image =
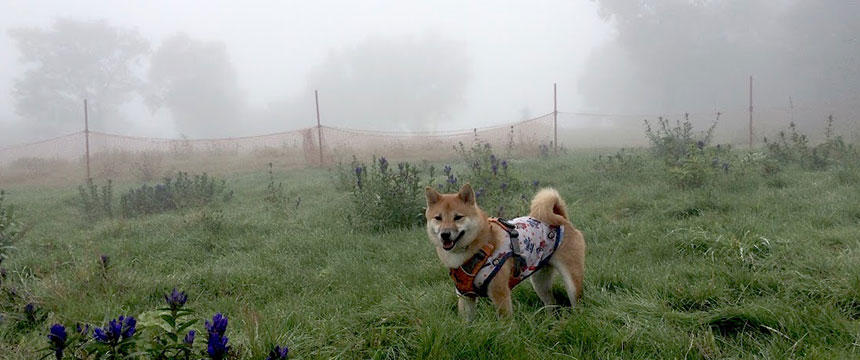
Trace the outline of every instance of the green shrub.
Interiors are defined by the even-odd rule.
[[[706,131],[699,133],[694,133],[692,124],[689,119],[689,115],[685,113],[683,123],[679,119],[672,127],[669,120],[660,116],[654,128],[646,119],[645,122],[645,133],[651,145],[651,149],[655,156],[664,160],[669,164],[677,165],[685,161],[691,150],[701,149],[710,145],[717,122],[716,120]]]
[[[435,186],[441,193],[456,193],[464,183],[471,183],[475,191],[478,203],[488,214],[501,217],[526,215],[531,195],[540,183],[536,180],[529,184],[514,175],[511,164],[495,155],[489,144],[477,144],[468,149],[462,143],[455,148],[464,166],[461,173],[456,173],[451,165],[446,164],[439,175],[433,165],[418,166],[408,163],[398,163],[393,170],[385,157],[375,158],[369,166],[354,158],[348,167],[341,163],[337,169],[338,187],[346,187],[351,191],[354,208],[350,218],[351,224],[374,230],[381,230],[386,228],[416,225],[424,222],[424,186]]]
[[[393,227],[411,226],[422,223],[424,205],[423,188],[428,182],[422,181],[420,170],[415,166],[406,162],[397,163],[397,169],[392,169],[386,157],[374,158],[369,166],[354,159],[351,165],[352,200],[354,207],[350,221],[359,227],[378,231]],[[431,167],[430,176],[434,171]]]
[[[165,178],[163,182],[154,186],[144,185],[139,188],[131,190],[122,196],[120,202],[123,217],[132,217],[140,215],[159,213],[172,210],[205,205],[218,201],[228,202],[232,197],[233,193],[226,185],[226,181],[217,179],[206,174],[190,176],[184,172],[179,172],[175,178]]]
[[[732,168],[732,163],[735,163],[730,147],[719,145],[712,147],[705,147],[700,144],[692,144],[687,151],[685,156],[676,163],[668,165],[668,173],[670,177],[675,184],[683,189],[691,189],[701,187],[705,185],[711,180],[722,174],[728,174]]]
[[[683,189],[699,188],[708,183],[712,178],[721,173],[728,174],[733,167],[734,157],[729,146],[718,145],[714,146],[710,145],[719,117],[719,112],[716,120],[706,131],[695,133],[688,114],[684,115],[684,121],[676,121],[674,126],[670,124],[669,120],[659,117],[655,128],[645,119],[645,134],[651,144],[651,153],[658,159],[662,160],[665,165],[666,172],[672,182]]]
[[[534,191],[540,184],[538,180],[533,180],[530,184],[516,176],[511,163],[495,155],[490,145],[485,143],[474,144],[471,148],[467,148],[461,143],[455,148],[466,170],[458,175],[450,165],[446,165],[443,169],[444,181],[436,185],[441,192],[450,193],[457,192],[463,184],[470,183],[475,191],[478,205],[492,216],[505,217],[518,216],[527,214],[529,202]]]
[[[806,169],[813,170],[823,170],[835,164],[849,162],[857,159],[857,153],[853,146],[845,143],[841,136],[834,136],[833,127],[834,116],[829,116],[825,128],[825,141],[815,146],[811,146],[808,136],[797,131],[796,123],[791,122],[787,131],[781,130],[775,139],[764,138],[767,154],[769,158],[782,164],[797,164]]]
[[[22,225],[16,218],[12,209],[4,204],[5,196],[5,191],[0,190],[0,264],[6,258],[8,257],[8,252],[13,249],[12,244],[16,240],[22,235],[23,231]]]
[[[79,193],[79,208],[82,213],[88,222],[92,222],[100,219],[113,217],[113,194],[112,181],[108,180],[106,184],[101,187],[95,184],[90,177],[85,184],[78,187]]]
[[[282,182],[275,182],[275,179],[273,169],[273,163],[269,162],[268,165],[268,173],[269,181],[265,192],[264,199],[269,209],[285,211],[290,207],[298,208],[301,202],[301,197],[297,196],[295,200],[290,200],[290,197],[286,193]]]

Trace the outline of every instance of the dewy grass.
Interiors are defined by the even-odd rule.
[[[8,273],[0,282],[0,359],[39,359],[52,324],[107,324],[119,314],[139,316],[164,304],[164,294],[175,288],[184,290],[199,318],[219,312],[228,317],[230,353],[244,359],[265,359],[276,345],[288,345],[291,358],[412,358],[435,359],[466,358],[855,358],[860,357],[860,195],[860,167],[842,166],[818,170],[786,165],[775,175],[766,173],[757,159],[734,162],[727,172],[721,169],[700,187],[679,188],[660,162],[634,150],[635,173],[626,174],[623,166],[595,166],[597,155],[577,153],[538,161],[508,159],[526,181],[556,187],[568,202],[573,223],[584,232],[588,245],[584,299],[577,308],[544,308],[527,283],[513,290],[514,318],[500,321],[487,301],[479,302],[477,320],[465,324],[457,314],[453,286],[420,225],[376,232],[350,226],[351,191],[338,189],[328,170],[308,169],[274,174],[287,194],[300,194],[303,205],[288,213],[266,211],[265,190],[272,180],[263,165],[258,172],[223,177],[236,194],[232,201],[126,219],[108,218],[83,227],[76,211],[76,187],[7,187],[6,203],[15,205],[18,220],[30,230],[16,241],[16,249],[2,265]],[[35,326],[19,326],[28,303],[36,304]],[[204,324],[195,324],[198,347],[209,338]],[[138,183],[116,182],[117,190],[135,187]],[[99,256],[108,255],[110,267],[103,270]],[[564,288],[558,279],[554,291],[561,300]]]

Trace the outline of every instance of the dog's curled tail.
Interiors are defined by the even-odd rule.
[[[547,223],[553,226],[571,226],[568,216],[566,205],[564,201],[556,190],[552,188],[543,188],[534,197],[531,203],[530,210],[530,216],[542,222]]]

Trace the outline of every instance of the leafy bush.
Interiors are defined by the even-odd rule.
[[[292,206],[298,208],[301,202],[301,197],[297,196],[295,200],[291,201],[289,197],[285,192],[282,182],[275,183],[273,168],[273,163],[269,162],[268,165],[268,170],[269,182],[264,196],[264,200],[272,209],[285,210]]]
[[[668,165],[668,172],[672,180],[675,184],[683,189],[689,189],[702,187],[719,175],[725,175],[730,173],[738,161],[732,152],[730,146],[719,145],[711,147],[700,147],[698,145],[692,145],[687,152],[686,156],[680,160],[678,164]]]
[[[685,114],[683,123],[678,119],[674,126],[670,125],[670,121],[664,117],[659,117],[655,128],[645,119],[645,133],[649,140],[652,152],[659,158],[664,159],[668,164],[677,165],[685,161],[685,158],[696,148],[701,149],[710,145],[717,122],[716,120],[706,131],[697,134],[693,132],[693,126],[689,119],[689,114]]]
[[[683,189],[697,188],[706,184],[711,178],[720,173],[728,173],[731,167],[731,147],[718,145],[710,146],[714,130],[718,122],[720,114],[718,112],[716,121],[705,131],[698,133],[694,133],[692,123],[689,119],[689,114],[685,114],[683,122],[678,119],[673,127],[667,119],[660,117],[655,128],[645,119],[645,134],[651,144],[651,152],[657,158],[662,160],[666,166],[667,172],[671,181]]]
[[[477,201],[479,206],[489,214],[501,217],[519,216],[527,213],[529,202],[532,194],[539,185],[539,181],[535,180],[530,184],[516,177],[511,163],[495,155],[490,145],[485,143],[476,143],[471,148],[467,148],[461,143],[455,148],[466,170],[458,176],[450,165],[443,167],[444,182],[437,184],[437,188],[442,192],[449,193],[457,192],[464,183],[470,183],[475,191]]]
[[[79,194],[79,208],[87,221],[92,222],[100,219],[113,217],[113,194],[112,181],[108,180],[106,184],[101,187],[95,184],[90,177],[85,185],[78,186]]]
[[[5,195],[5,191],[0,190],[0,264],[6,258],[8,257],[8,252],[13,249],[12,244],[22,234],[23,230],[22,225],[17,220],[11,208],[4,205]]]
[[[397,169],[392,169],[386,157],[374,158],[369,166],[354,159],[351,165],[351,175],[352,199],[354,207],[354,217],[350,217],[350,221],[356,225],[377,231],[392,227],[410,226],[422,223],[424,206],[423,193],[423,187],[428,183],[421,181],[421,173],[418,167],[406,162],[397,163]],[[429,170],[431,177],[434,170]]]
[[[204,323],[205,339],[197,342],[197,335],[200,331],[195,326],[199,321],[193,317],[194,311],[186,307],[187,295],[174,289],[171,293],[164,295],[166,305],[154,311],[145,312],[137,318],[130,316],[120,316],[107,322],[104,326],[98,327],[88,324],[76,324],[74,328],[57,323],[50,327],[47,336],[47,346],[43,348],[44,358],[65,359],[151,359],[156,360],[179,359],[210,359],[214,360],[237,359],[238,355],[229,344],[227,335],[228,317],[218,312]],[[269,353],[266,360],[286,360],[288,356],[288,347],[275,346]]]
[[[829,116],[825,128],[825,141],[816,146],[810,146],[808,137],[798,131],[795,123],[790,122],[788,132],[784,130],[779,132],[776,139],[769,140],[765,136],[764,140],[769,158],[783,164],[795,163],[806,169],[815,170],[822,170],[837,163],[856,159],[857,154],[853,146],[845,143],[841,136],[834,136],[833,127],[834,116]]]
[[[337,176],[341,185],[351,189],[354,211],[350,219],[353,224],[376,230],[392,227],[417,225],[422,223],[425,203],[422,187],[435,185],[440,192],[447,193],[457,192],[461,186],[467,182],[472,183],[479,205],[490,214],[497,216],[523,215],[527,213],[531,193],[538,187],[539,181],[533,181],[531,185],[514,176],[510,163],[495,156],[489,144],[477,144],[468,149],[462,143],[455,148],[465,166],[463,172],[458,175],[451,165],[445,165],[441,173],[442,179],[437,179],[436,167],[429,165],[419,166],[408,163],[397,163],[397,169],[392,169],[386,158],[375,159],[369,166],[353,158],[348,171],[345,165],[339,165]]]
[[[120,204],[123,217],[132,217],[140,215],[159,213],[176,209],[205,205],[217,201],[229,201],[234,193],[226,187],[226,181],[217,179],[206,174],[190,176],[184,172],[179,172],[175,178],[165,178],[163,183],[154,186],[144,185],[137,189],[132,189],[121,197]]]

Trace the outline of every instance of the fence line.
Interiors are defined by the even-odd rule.
[[[684,114],[635,114],[555,111],[529,119],[498,125],[451,130],[429,131],[381,131],[338,127],[325,125],[260,135],[211,139],[178,139],[121,135],[98,131],[89,131],[92,157],[98,159],[108,153],[142,153],[149,152],[171,154],[205,153],[214,154],[249,154],[263,152],[289,158],[296,164],[315,164],[320,162],[319,153],[323,153],[323,162],[333,162],[354,154],[414,154],[426,157],[450,155],[454,146],[462,142],[467,146],[475,142],[483,142],[513,154],[535,153],[540,145],[552,145],[558,129],[558,145],[569,147],[602,147],[644,145],[646,140],[642,134],[642,120],[660,116],[682,119]],[[0,166],[6,166],[20,159],[83,160],[85,153],[85,131],[72,133],[39,141],[0,148]],[[831,112],[809,106],[791,108],[765,107],[757,112],[757,135],[774,134],[774,129],[787,127],[789,117],[823,119]],[[720,110],[720,122],[716,134],[719,142],[739,144],[746,144],[745,109]],[[689,114],[699,130],[716,118],[717,111]],[[856,109],[836,114],[837,119],[852,119],[856,117]],[[818,128],[804,129],[814,135]]]

